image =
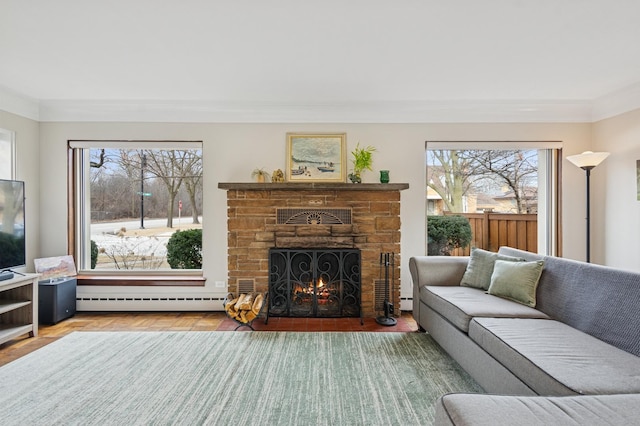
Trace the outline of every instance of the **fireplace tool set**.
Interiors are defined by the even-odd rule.
[[[395,282],[394,278],[395,272],[395,260],[394,253],[380,253],[380,276],[382,280],[382,272],[384,268],[385,298],[383,304],[384,316],[379,316],[376,318],[376,322],[381,325],[389,326],[393,326],[397,324],[397,320],[393,317],[394,313],[394,306],[390,300],[390,292],[393,292]],[[392,299],[396,299],[394,295]]]

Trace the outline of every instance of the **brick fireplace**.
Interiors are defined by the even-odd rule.
[[[219,183],[218,187],[227,191],[228,223],[228,285],[231,292],[259,291],[267,292],[269,283],[269,250],[273,248],[359,248],[361,255],[361,306],[363,317],[374,317],[380,314],[381,306],[380,300],[384,297],[384,284],[381,276],[380,253],[394,253],[396,257],[394,274],[395,288],[396,314],[399,310],[400,292],[399,272],[400,264],[400,191],[408,188],[408,184],[284,183]]]

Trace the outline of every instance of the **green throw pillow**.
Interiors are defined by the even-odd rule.
[[[477,288],[485,290],[489,288],[491,282],[491,278],[494,268],[494,264],[496,260],[513,261],[523,261],[525,260],[517,257],[508,256],[473,247],[471,251],[471,255],[462,279],[459,285]]]
[[[497,260],[495,264],[488,293],[493,295],[508,299],[525,305],[531,307],[535,307],[536,303],[536,291],[543,268],[544,264],[543,260],[528,262],[512,262]]]

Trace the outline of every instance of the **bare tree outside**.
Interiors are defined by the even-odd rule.
[[[164,185],[166,189],[166,194],[168,194],[167,211],[167,228],[173,228],[173,214],[176,197],[183,181],[184,164],[186,155],[184,150],[160,150],[156,151],[152,150],[139,151],[139,158],[144,154],[147,160],[147,170],[161,181]]]
[[[456,255],[470,255],[470,247],[477,247],[497,252],[498,247],[507,243],[514,247],[535,251],[538,241],[537,222],[538,200],[538,150],[426,150],[427,168],[427,238],[428,254],[441,253],[437,245],[443,243],[438,239],[446,235],[446,241],[455,241],[461,237],[455,233],[462,232],[462,228],[455,227],[456,221],[461,219],[469,225],[471,230],[471,241],[468,247],[461,246],[452,251]]]
[[[91,211],[93,220],[108,220],[135,216],[137,207],[135,200],[132,196],[136,179],[133,171],[133,167],[122,162],[118,150],[109,150],[99,149],[91,151],[91,159],[90,163],[91,169],[90,179],[91,197]]]
[[[190,204],[192,208],[192,224],[200,224],[199,219],[197,197],[198,191],[202,191],[202,154],[193,150],[187,152],[183,173],[185,188],[189,196]]]
[[[460,213],[464,211],[463,202],[463,198],[468,192],[472,184],[472,172],[473,168],[469,160],[464,155],[464,151],[456,150],[429,150],[427,153],[427,185],[439,194],[448,211],[455,213]]]
[[[470,150],[461,152],[461,156],[467,160],[472,166],[472,174],[475,180],[475,187],[478,188],[483,180],[490,182],[501,189],[507,188],[509,192],[503,191],[507,195],[513,196],[517,213],[521,214],[531,212],[533,201],[537,207],[537,175],[538,171],[537,160],[537,151],[533,150]]]
[[[92,149],[90,155],[91,238],[96,242],[100,254],[97,268],[110,269],[156,269],[168,267],[166,260],[166,243],[177,229],[201,228],[202,190],[202,150],[196,149]],[[176,229],[175,217],[180,218],[183,212],[191,224],[180,221]],[[183,210],[178,210],[179,199]]]
[[[443,206],[442,210],[454,213],[475,213],[479,208],[480,201],[476,202],[476,208],[469,208],[469,203],[465,203],[465,198],[474,197],[478,200],[493,200],[495,205],[492,209],[506,212],[523,213],[534,212],[537,208],[537,179],[538,167],[536,150],[427,150],[427,185],[441,197]]]

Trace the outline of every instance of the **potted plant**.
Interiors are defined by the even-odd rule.
[[[361,173],[365,170],[372,170],[372,153],[376,151],[375,147],[369,146],[365,148],[360,148],[359,141],[355,149],[351,152],[352,156],[353,172],[348,175],[349,179],[354,183],[361,183]]]
[[[254,169],[251,175],[251,177],[257,181],[259,183],[263,183],[268,180],[270,179],[270,174],[263,169],[265,168],[258,168]]]

